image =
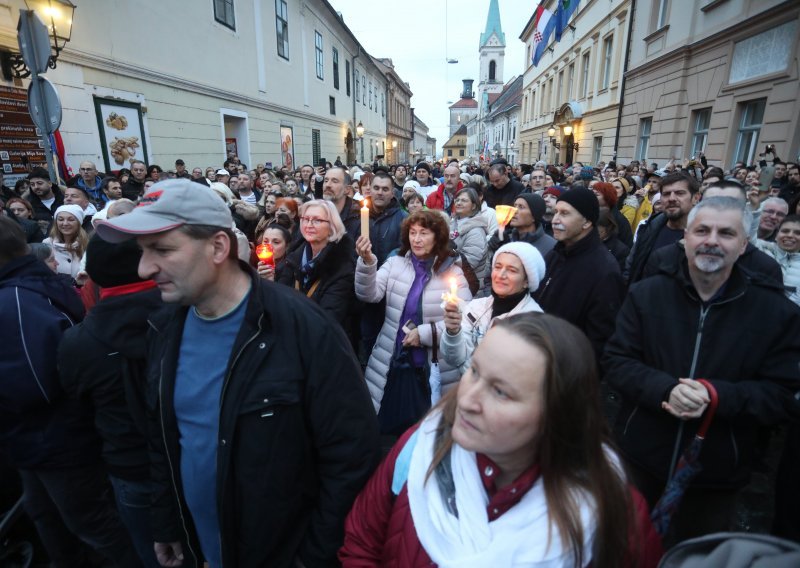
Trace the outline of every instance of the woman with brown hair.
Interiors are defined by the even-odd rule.
[[[369,359],[365,377],[384,435],[399,435],[420,418],[430,405],[431,395],[428,388],[429,370],[433,356],[432,347],[439,343],[433,338],[444,329],[444,293],[454,293],[463,300],[470,300],[471,296],[466,279],[451,252],[448,226],[444,216],[438,211],[423,210],[412,214],[403,221],[401,228],[401,247],[397,256],[389,257],[379,269],[369,239],[362,236],[357,240],[356,249],[359,256],[356,267],[355,290],[358,300],[375,304],[386,298],[385,319]],[[404,383],[400,377],[401,372],[428,394],[417,396],[418,408],[407,408],[401,399],[406,395],[412,397],[420,392],[403,392]],[[446,390],[459,379],[458,369],[441,361],[441,388]]]
[[[48,238],[42,242],[53,247],[58,263],[58,273],[70,275],[73,279],[77,279],[80,272],[81,259],[85,253],[88,242],[88,236],[82,227],[84,216],[83,210],[77,205],[63,205],[56,209],[53,223]]]
[[[497,321],[474,352],[471,364],[458,386],[441,401],[418,426],[408,431],[397,443],[356,500],[345,524],[345,543],[338,555],[344,566],[493,566],[592,567],[656,566],[662,553],[660,540],[653,530],[643,498],[629,486],[619,458],[612,448],[601,408],[593,347],[578,329],[562,319],[545,314],[525,313]]]

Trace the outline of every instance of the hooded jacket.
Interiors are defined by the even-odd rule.
[[[102,440],[102,455],[110,474],[124,479],[139,480],[149,479],[149,461],[147,453],[145,407],[146,376],[145,371],[147,317],[162,305],[160,291],[152,289],[144,291],[102,299],[89,313],[83,322],[67,331],[59,349],[59,366],[61,381],[65,392],[86,402],[92,410],[95,428]]]
[[[486,275],[487,259],[487,223],[481,214],[477,213],[471,217],[461,219],[451,218],[450,225],[451,237],[458,253],[463,254],[474,271],[478,281],[482,283]]]
[[[667,479],[674,446],[685,448],[697,431],[700,420],[680,421],[660,407],[681,378],[708,379],[718,392],[719,405],[699,457],[702,469],[692,483],[692,487],[734,488],[743,486],[748,479],[760,425],[773,425],[800,413],[797,402],[792,395],[800,389],[797,372],[800,361],[800,310],[783,295],[781,288],[747,273],[734,264],[731,275],[718,295],[709,302],[702,302],[693,286],[685,260],[671,270],[663,268],[656,275],[641,281],[632,287],[620,311],[615,332],[607,344],[603,364],[609,385],[621,393],[623,401],[614,429],[619,447],[629,460],[662,481]]]
[[[56,363],[56,353],[64,332],[83,318],[83,307],[76,292],[44,264],[31,255],[13,259],[0,268],[0,327],[3,331],[3,355],[0,360],[0,450],[14,467],[28,469],[54,469],[92,463],[98,457],[98,442],[86,410],[78,401],[65,397],[60,385]]]

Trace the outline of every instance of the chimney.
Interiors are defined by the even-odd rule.
[[[470,79],[463,79],[462,81],[463,85],[463,89],[461,94],[461,98],[465,98],[470,99],[474,98],[472,87],[474,80]]]

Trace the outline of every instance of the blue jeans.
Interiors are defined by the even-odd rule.
[[[119,514],[130,535],[137,553],[141,559],[143,564],[147,568],[161,568],[156,558],[154,550],[154,541],[152,533],[150,520],[151,486],[150,481],[139,481],[127,480],[109,475],[110,480],[113,488]]]

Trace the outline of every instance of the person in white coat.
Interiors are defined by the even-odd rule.
[[[412,214],[403,221],[401,232],[401,247],[398,255],[388,258],[379,269],[368,238],[358,237],[356,248],[359,258],[356,265],[355,290],[358,300],[374,304],[386,298],[385,319],[369,359],[365,376],[375,409],[381,418],[381,407],[387,402],[384,397],[391,370],[400,355],[405,353],[407,363],[422,372],[431,363],[434,331],[432,324],[442,324],[444,314],[443,293],[449,293],[454,285],[458,297],[466,301],[471,299],[468,284],[450,249],[448,227],[444,216],[437,211],[422,210]],[[442,363],[440,367],[441,387],[445,393],[461,377],[458,369]]]
[[[522,240],[505,244],[496,251],[492,260],[491,286],[491,296],[474,299],[465,305],[451,301],[446,305],[444,322],[445,332],[441,334],[440,349],[443,361],[453,367],[465,370],[475,349],[495,320],[520,313],[543,311],[531,295],[538,287],[545,273],[545,262],[540,252],[532,245]]]

